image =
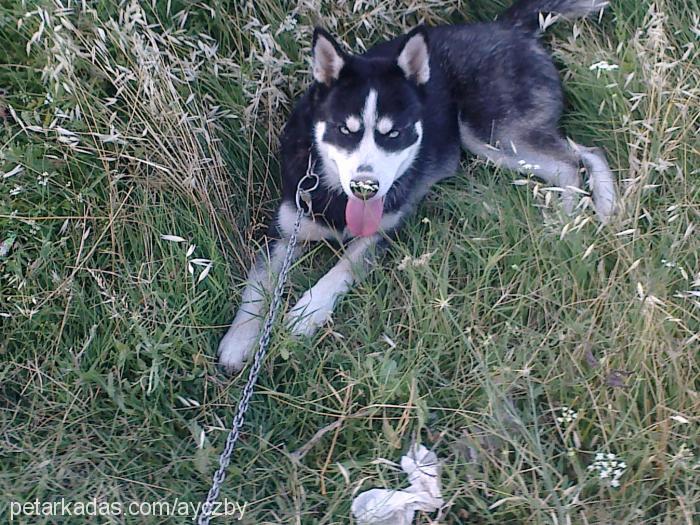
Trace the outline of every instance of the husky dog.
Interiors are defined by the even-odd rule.
[[[601,0],[519,0],[495,22],[429,28],[421,26],[401,37],[380,44],[361,55],[347,54],[324,29],[316,29],[313,39],[313,83],[296,105],[281,137],[282,199],[274,222],[248,275],[239,311],[219,347],[220,364],[229,371],[240,369],[259,338],[264,297],[271,289],[283,261],[296,218],[296,189],[311,165],[321,182],[312,195],[312,216],[303,218],[299,233],[300,244],[326,239],[350,242],[337,264],[300,298],[286,319],[294,335],[309,335],[328,320],[339,297],[345,294],[372,262],[376,245],[394,233],[435,183],[456,173],[462,148],[508,169],[532,172],[548,184],[562,188],[562,206],[569,212],[575,207],[577,190],[581,187],[579,166],[585,167],[597,214],[605,222],[614,211],[616,198],[613,175],[601,150],[578,145],[564,138],[557,125],[564,105],[559,76],[550,56],[539,41],[541,15],[553,14],[569,18],[597,13],[608,3]]]

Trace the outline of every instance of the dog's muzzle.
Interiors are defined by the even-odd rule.
[[[377,180],[372,178],[358,178],[350,181],[349,186],[354,196],[362,200],[368,200],[375,196],[379,191],[379,184]]]

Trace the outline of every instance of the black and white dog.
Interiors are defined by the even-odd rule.
[[[281,139],[282,200],[274,223],[249,274],[237,315],[219,347],[220,365],[230,370],[240,369],[259,337],[264,299],[281,267],[296,216],[295,196],[298,184],[311,162],[321,182],[312,195],[313,216],[302,220],[299,238],[305,242],[325,239],[350,240],[340,261],[301,297],[286,319],[294,334],[309,335],[328,320],[338,298],[347,292],[370,261],[374,246],[396,230],[435,183],[456,173],[462,148],[508,169],[529,171],[551,185],[562,188],[563,208],[572,211],[580,183],[579,164],[586,168],[597,214],[605,222],[613,213],[616,198],[613,177],[603,152],[566,141],[557,126],[564,105],[558,73],[549,55],[538,41],[541,14],[577,17],[599,12],[608,2],[601,0],[518,0],[498,21],[460,26],[420,27],[397,39],[380,44],[361,55],[346,54],[327,32],[317,28],[313,42],[313,83],[292,112]]]

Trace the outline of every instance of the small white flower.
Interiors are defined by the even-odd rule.
[[[603,71],[611,71],[619,69],[619,66],[614,64],[610,64],[606,61],[603,60],[593,64],[588,68],[592,71],[597,71],[597,77],[600,77],[600,73]]]
[[[666,267],[671,268],[675,267],[677,266],[675,262],[666,260],[667,259],[661,259],[662,264]]]
[[[587,467],[587,471],[596,472],[600,480],[607,480],[610,486],[615,488],[620,486],[620,480],[623,475],[626,468],[626,464],[624,461],[620,461],[614,453],[603,453],[599,452],[595,454],[595,461]]]
[[[522,170],[530,171],[531,172],[537,170],[538,170],[542,167],[538,164],[529,163],[524,160],[519,160],[518,163],[520,166]]]
[[[578,413],[569,407],[563,405],[560,410],[561,410],[561,415],[556,418],[557,422],[564,424],[568,424],[574,422],[578,417]]]

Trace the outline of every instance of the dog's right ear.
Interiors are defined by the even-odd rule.
[[[344,54],[338,45],[328,32],[322,29],[317,27],[314,32],[312,47],[313,62],[313,66],[312,70],[314,79],[318,82],[329,86],[338,78],[342,69],[345,64],[345,58]]]

